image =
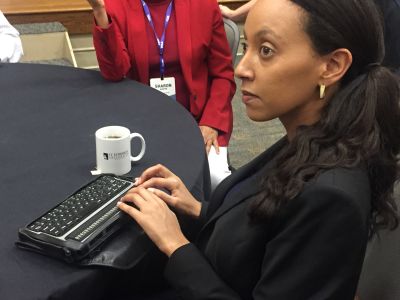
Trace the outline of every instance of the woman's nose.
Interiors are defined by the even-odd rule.
[[[254,74],[251,69],[250,67],[249,60],[249,54],[247,51],[241,59],[238,65],[236,66],[235,71],[235,76],[238,78],[242,80],[246,79],[250,80],[253,78]]]

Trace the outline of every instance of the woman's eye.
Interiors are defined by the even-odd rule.
[[[260,48],[260,52],[262,56],[270,56],[273,52],[274,51],[270,48],[265,46],[263,46]]]

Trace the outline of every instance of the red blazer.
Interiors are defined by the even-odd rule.
[[[218,141],[221,146],[227,146],[233,128],[233,117],[231,101],[236,88],[234,80],[231,55],[224,28],[220,11],[216,0],[174,0],[174,5],[177,27],[178,51],[183,75],[190,94],[190,111],[199,124],[213,127],[219,131]],[[116,81],[121,80],[126,77],[139,81],[145,84],[149,84],[148,39],[145,28],[146,20],[140,0],[105,0],[106,8],[111,24],[106,30],[94,25],[93,31],[94,43],[101,72],[106,79]]]

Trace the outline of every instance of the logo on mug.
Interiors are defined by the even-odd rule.
[[[120,153],[103,153],[103,158],[106,160],[119,160],[124,159],[129,156],[128,150]]]

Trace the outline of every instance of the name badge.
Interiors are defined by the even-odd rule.
[[[150,81],[150,86],[155,89],[169,96],[173,97],[176,95],[175,82],[175,78],[173,77],[164,77],[164,79],[158,78],[151,78]]]

